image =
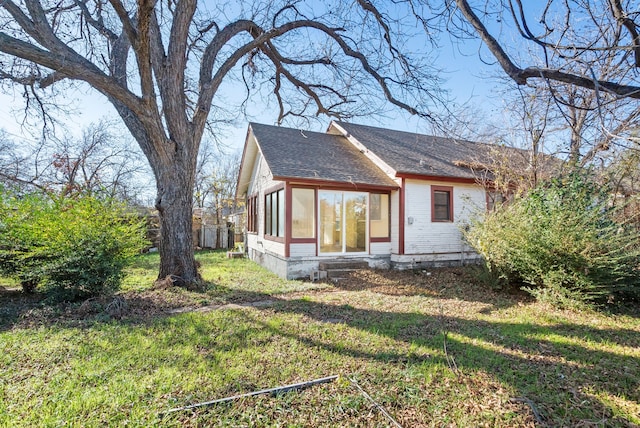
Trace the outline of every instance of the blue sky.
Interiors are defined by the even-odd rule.
[[[482,63],[476,55],[464,56],[451,49],[444,49],[439,58],[439,65],[448,71],[442,75],[447,81],[444,88],[450,89],[452,95],[458,103],[468,102],[485,110],[500,110],[500,101],[491,96],[498,83],[490,77],[498,74],[500,70]],[[61,121],[65,123],[64,129],[58,128],[59,133],[79,135],[82,127],[106,117],[117,117],[113,108],[106,98],[93,89],[83,90],[73,90],[66,92],[62,98],[75,111],[68,117],[58,116]],[[21,126],[23,116],[22,111],[24,104],[21,93],[21,88],[17,87],[11,92],[0,93],[0,127],[13,136],[31,140],[37,139],[39,130],[37,126],[33,129],[26,129]],[[428,124],[398,110],[394,110],[386,117],[376,117],[369,120],[359,118],[356,122],[426,133]],[[247,121],[240,121],[239,125],[225,129],[225,142],[232,146],[241,148],[246,131]],[[256,106],[255,111],[257,116],[251,119],[259,122],[272,123],[275,118],[272,111],[260,112],[261,106]],[[330,119],[325,117],[324,122],[329,123]]]
[[[496,66],[490,66],[480,61],[477,50],[480,42],[472,41],[460,46],[455,46],[445,34],[440,42],[442,46],[438,56],[437,65],[446,71],[441,75],[446,81],[445,86],[458,104],[468,102],[473,106],[487,112],[487,116],[500,115],[502,109],[501,100],[494,97],[497,80],[490,77],[499,75],[502,71]],[[66,92],[59,100],[66,102],[75,110],[69,117],[59,117],[65,126],[57,128],[58,134],[65,135],[73,134],[79,136],[83,127],[104,117],[117,118],[115,112],[104,96],[93,90],[80,87],[79,90]],[[34,140],[39,138],[37,126],[30,130],[21,127],[19,122],[22,118],[21,111],[23,107],[21,88],[16,87],[13,92],[0,94],[0,127],[14,137]],[[400,111],[392,111],[386,117],[358,118],[356,122],[417,132],[429,133],[429,124]],[[235,126],[224,128],[222,141],[233,150],[241,150],[246,133],[247,120],[239,120]],[[257,105],[252,111],[257,112],[251,120],[272,124],[276,117],[271,109]],[[321,127],[326,128],[330,118],[323,118]]]

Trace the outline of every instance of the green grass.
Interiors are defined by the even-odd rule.
[[[264,295],[323,288],[327,285],[298,281],[286,281],[265,270],[258,265],[247,259],[227,259],[225,251],[204,251],[196,253],[196,259],[201,265],[200,270],[202,277],[208,285],[207,293],[213,296],[220,294],[225,290],[230,291],[236,291],[240,293],[259,293]],[[150,284],[157,278],[157,272],[159,264],[159,256],[156,252],[140,256],[127,271],[127,277],[123,280],[122,290],[127,291],[139,291],[148,289]]]
[[[149,290],[158,264],[157,255],[140,256],[120,294],[124,309],[115,315],[108,310],[110,299],[50,307],[14,292],[0,291],[0,426],[341,426],[391,426],[388,420],[350,382],[352,377],[404,427],[431,426],[633,426],[640,423],[640,320],[636,314],[558,311],[531,301],[526,296],[497,294],[482,287],[463,271],[403,272],[363,272],[334,285],[281,280],[246,260],[226,259],[220,251],[198,254],[208,289],[202,293],[182,290]],[[167,409],[237,394],[337,374],[340,380],[287,394],[252,397],[226,404],[161,416]]]

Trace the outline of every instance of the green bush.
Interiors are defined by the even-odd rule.
[[[485,215],[473,224],[466,233],[467,241],[484,257],[486,272],[496,284],[523,284],[524,288],[540,300],[545,300],[557,305],[591,304],[601,302],[617,295],[638,296],[640,281],[640,237],[636,228],[620,220],[622,206],[613,204],[613,193],[606,188],[591,182],[585,173],[576,172],[564,177],[537,187],[524,196]]]
[[[26,291],[31,291],[37,287],[58,300],[70,300],[112,292],[118,289],[125,268],[131,257],[140,252],[144,245],[144,226],[136,217],[129,215],[123,204],[110,200],[104,200],[89,196],[52,198],[41,194],[19,196],[3,193],[0,197],[0,272],[18,279]]]

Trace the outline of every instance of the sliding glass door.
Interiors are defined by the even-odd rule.
[[[319,191],[318,197],[319,201],[319,253],[324,254],[357,253],[367,252],[368,232],[368,194],[359,192]]]

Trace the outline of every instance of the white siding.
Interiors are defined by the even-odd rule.
[[[405,254],[427,254],[460,253],[468,250],[463,241],[461,230],[473,214],[485,206],[485,192],[481,186],[470,184],[455,184],[443,182],[412,180],[406,180],[405,211]],[[431,222],[431,185],[453,186],[453,198],[454,222]]]
[[[391,254],[391,242],[371,242],[369,245],[369,253],[372,255],[387,255]]]
[[[268,166],[261,153],[259,153],[256,158],[247,194],[251,196],[258,194],[258,205],[257,209],[258,217],[258,234],[249,233],[247,239],[247,248],[263,253],[268,252],[284,257],[285,251],[285,245],[282,243],[264,239],[264,211],[265,191],[270,190],[276,186],[283,183],[282,181],[274,181],[273,176]]]
[[[397,254],[399,251],[399,239],[400,211],[400,191],[395,191],[391,193],[390,203],[391,205],[391,215],[390,219],[391,221],[390,225],[391,247],[391,253]]]
[[[294,258],[297,257],[312,257],[316,255],[316,243],[291,243],[290,246],[290,257]]]

